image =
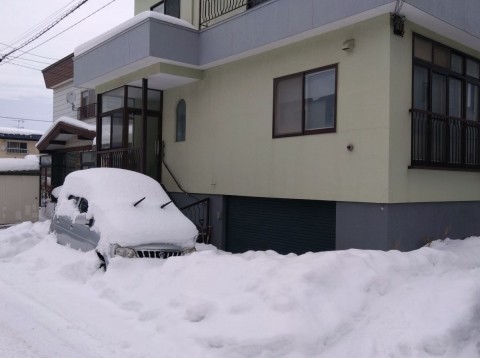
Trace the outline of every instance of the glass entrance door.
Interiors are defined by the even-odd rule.
[[[100,142],[97,148],[100,166],[120,168],[141,172],[160,182],[161,171],[161,149],[162,91],[148,88],[146,102],[142,99],[143,92],[142,88],[131,86],[125,86],[105,93],[101,95],[99,114],[100,120],[99,132]]]

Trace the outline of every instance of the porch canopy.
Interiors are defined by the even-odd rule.
[[[36,146],[40,153],[50,153],[56,151],[89,150],[93,149],[92,148],[93,139],[96,137],[96,129],[95,125],[91,125],[70,117],[63,116],[57,119],[44,134],[37,143]]]

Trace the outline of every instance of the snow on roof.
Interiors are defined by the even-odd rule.
[[[191,247],[198,233],[192,222],[184,216],[176,206],[172,203],[161,209],[161,206],[171,201],[158,182],[147,176],[133,171],[110,168],[95,168],[73,172],[67,176],[58,197],[57,214],[73,218],[80,213],[74,207],[72,200],[68,199],[70,195],[87,199],[89,204],[87,218],[94,218],[95,222],[93,229],[99,231],[101,236],[99,245],[116,244],[125,246],[155,243],[163,243],[174,244],[184,247]],[[135,207],[134,204],[142,198],[146,198]]]
[[[42,135],[43,133],[42,131],[30,130],[21,128],[1,127],[0,128],[0,134],[4,134],[21,135]]]
[[[102,34],[76,47],[74,51],[74,55],[78,56],[87,51],[107,40],[119,34],[128,29],[133,27],[144,20],[149,18],[161,20],[169,23],[196,30],[196,28],[186,21],[178,18],[156,12],[152,11],[145,11]]]
[[[39,161],[37,156],[33,155],[28,155],[23,158],[0,158],[0,172],[24,171],[39,171]]]
[[[36,145],[37,148],[42,141],[49,136],[50,132],[52,132],[56,127],[59,123],[64,123],[77,128],[84,129],[89,131],[96,132],[96,126],[94,125],[88,124],[79,120],[67,116],[63,116],[55,120],[52,124],[45,132],[39,140]]]

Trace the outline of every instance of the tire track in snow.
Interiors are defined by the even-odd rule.
[[[66,357],[75,358],[102,357],[97,350],[99,342],[67,320],[51,310],[17,291],[0,279],[0,357],[19,358],[62,358]]]

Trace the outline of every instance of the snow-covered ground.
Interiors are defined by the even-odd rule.
[[[409,253],[354,250],[282,256],[272,252],[251,252],[233,255],[207,247],[187,257],[173,257],[166,260],[144,259],[114,259],[106,272],[97,269],[98,263],[95,253],[81,253],[55,243],[55,238],[48,234],[48,221],[34,224],[23,223],[0,232],[0,357],[16,358],[95,357],[222,357],[357,357],[433,357],[480,358],[480,238],[470,238],[460,241],[445,240]]]

